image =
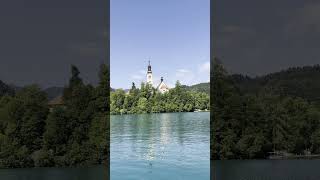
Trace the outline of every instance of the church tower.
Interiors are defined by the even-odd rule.
[[[152,87],[153,83],[152,72],[150,61],[149,59],[149,62],[147,74],[147,83],[149,83]]]

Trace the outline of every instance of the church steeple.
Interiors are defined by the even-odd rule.
[[[136,88],[135,83],[133,81],[132,84],[132,88],[130,89],[135,90]]]
[[[150,60],[148,61],[149,63],[148,68],[148,72],[152,72],[151,63],[150,65]]]
[[[147,73],[147,83],[148,83],[152,86],[153,85],[152,70],[150,60],[149,58],[148,70]]]

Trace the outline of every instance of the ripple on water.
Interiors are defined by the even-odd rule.
[[[182,179],[186,180],[191,179],[209,179],[209,173],[210,165],[209,158],[210,154],[209,145],[210,141],[209,137],[210,133],[209,113],[166,113],[162,114],[151,114],[137,115],[111,116],[111,177],[113,180],[122,179],[152,179],[157,180],[168,179]]]

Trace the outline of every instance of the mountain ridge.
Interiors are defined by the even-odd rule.
[[[270,73],[262,76],[251,77],[244,75],[238,74],[234,74],[229,76],[236,86],[241,93],[246,94],[256,94],[267,93],[280,95],[284,96],[288,95],[292,97],[299,97],[307,100],[311,102],[316,101],[320,103],[320,97],[318,92],[320,92],[320,65],[314,65],[312,66],[294,67],[279,71],[279,72]]]
[[[182,87],[189,91],[203,92],[204,93],[209,94],[210,92],[210,83],[208,82],[202,82],[204,83],[200,83],[188,86],[186,85],[182,85]],[[111,88],[111,91],[114,92],[115,90],[120,89],[125,90],[123,91],[128,92],[130,89],[117,88],[117,89],[113,88]]]

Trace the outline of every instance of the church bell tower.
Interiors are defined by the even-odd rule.
[[[149,62],[147,74],[147,83],[149,83],[152,87],[153,83],[152,72],[150,61],[149,59]]]

